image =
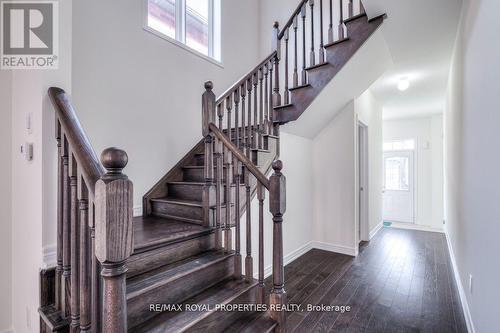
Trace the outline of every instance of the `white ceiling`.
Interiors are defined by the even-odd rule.
[[[443,111],[450,63],[461,8],[462,0],[363,0],[368,16],[373,17],[387,12],[388,18],[382,26],[382,32],[392,55],[394,64],[393,68],[384,74],[370,89],[384,106],[384,119],[389,119],[409,117],[440,113]],[[401,77],[408,77],[411,84],[407,91],[401,93],[397,88],[397,83]]]

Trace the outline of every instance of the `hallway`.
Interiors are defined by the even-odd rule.
[[[301,311],[290,313],[286,322],[290,332],[447,332],[463,332],[467,331],[444,234],[400,229],[383,228],[369,243],[364,243],[357,258],[314,249],[300,257],[285,267],[286,288],[290,304],[302,304]],[[329,304],[351,306],[351,312],[308,312],[306,308],[307,304]]]

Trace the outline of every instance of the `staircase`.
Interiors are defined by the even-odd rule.
[[[274,25],[273,52],[216,100],[211,82],[206,82],[202,102],[202,140],[143,196],[143,217],[132,217],[132,183],[122,172],[129,158],[125,152],[115,148],[106,149],[98,159],[78,120],[75,111],[63,89],[51,88],[49,94],[56,110],[56,137],[58,145],[58,184],[57,267],[41,272],[41,331],[61,332],[286,332],[286,298],[283,268],[283,215],[285,211],[285,177],[281,172],[283,165],[279,159],[280,125],[297,120],[321,91],[383,22],[383,16],[368,20],[361,3],[358,16],[353,1],[341,1],[339,8],[323,6],[323,1],[302,0],[284,27]],[[266,290],[264,271],[264,250],[268,245],[273,249],[272,290]],[[273,223],[273,244],[264,244],[264,223]],[[264,206],[267,191],[272,222],[267,221]],[[258,204],[258,217],[251,216],[251,203],[256,196]],[[257,221],[259,239],[251,239],[253,221]],[[334,13],[339,13],[339,23],[333,23]],[[231,306],[239,306],[241,311],[227,311]],[[241,228],[247,230],[245,239],[241,238]],[[254,268],[253,247],[258,255]],[[245,244],[244,260],[240,244]]]

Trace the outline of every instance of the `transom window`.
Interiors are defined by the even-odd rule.
[[[414,150],[415,148],[415,140],[413,139],[408,139],[404,140],[398,140],[386,142],[384,142],[383,146],[383,150],[386,151],[397,151]]]
[[[193,50],[198,54],[205,56],[220,62],[221,60],[221,22],[220,15],[221,11],[220,0],[145,0],[147,4],[147,14],[146,29],[177,44]]]

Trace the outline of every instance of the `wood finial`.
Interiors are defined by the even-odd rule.
[[[115,147],[111,147],[104,150],[101,155],[101,162],[107,171],[106,175],[103,177],[116,179],[119,178],[128,178],[122,172],[128,163],[128,156],[125,151]]]

